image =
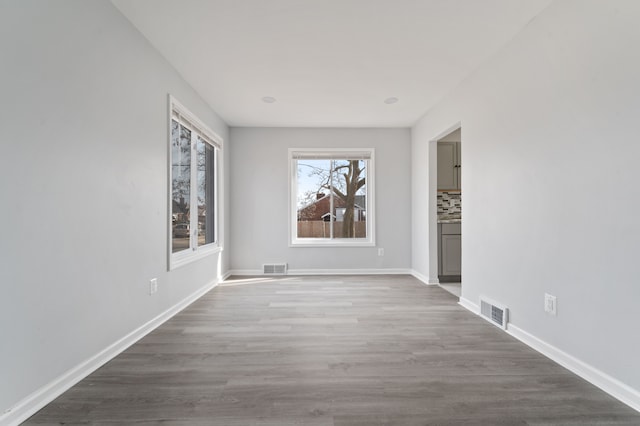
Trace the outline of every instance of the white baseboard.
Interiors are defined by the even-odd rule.
[[[146,323],[120,339],[90,358],[69,370],[23,399],[11,408],[0,415],[0,425],[14,426],[20,424],[63,393],[99,368],[191,304],[219,284],[216,280],[206,285]]]
[[[439,282],[439,280],[430,278],[415,270],[411,270],[411,275],[422,282],[427,285],[437,285]]]
[[[290,269],[287,274],[294,275],[410,275],[410,269],[391,268],[387,269]]]
[[[459,300],[458,304],[465,308],[466,309],[477,315],[480,315],[480,307],[467,299],[460,297]]]
[[[226,281],[224,280],[228,279],[232,274],[231,271],[227,271],[226,273],[220,276],[219,275],[218,282]]]
[[[506,332],[533,349],[557,363],[617,399],[634,409],[640,412],[640,392],[590,365],[542,340],[511,323],[508,323]],[[479,306],[466,299],[460,298],[459,304],[476,315],[480,315],[480,311]]]
[[[289,269],[286,275],[411,275],[412,273],[410,269],[396,268],[389,268],[387,269]],[[231,270],[228,275],[239,276],[260,276],[264,275],[262,270]]]
[[[263,271],[258,269],[254,270],[243,270],[237,269],[239,270],[231,270],[228,272],[229,276],[259,276],[263,275]]]
[[[634,409],[640,412],[640,392],[590,365],[555,347],[512,324],[508,324],[507,333],[579,376]]]

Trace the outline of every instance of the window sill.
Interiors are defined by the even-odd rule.
[[[171,255],[169,265],[169,270],[171,271],[188,264],[204,258],[221,252],[222,251],[222,247],[215,245],[204,247],[194,251],[190,250],[186,250]]]
[[[331,248],[340,247],[375,247],[375,242],[370,240],[352,241],[326,240],[321,240],[311,239],[305,240],[297,239],[289,243],[289,247],[310,247],[314,248],[321,247],[333,247]]]

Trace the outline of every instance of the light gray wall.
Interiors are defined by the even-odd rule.
[[[640,251],[640,203],[637,186],[640,181],[640,145],[637,140],[637,124],[640,113],[640,57],[637,53],[640,42],[640,1],[563,0],[554,2],[505,48],[423,118],[413,129],[412,155],[413,221],[413,267],[423,274],[432,276],[437,267],[429,240],[429,226],[435,226],[435,182],[423,166],[433,164],[433,142],[458,121],[462,123],[464,212],[462,228],[462,297],[476,304],[482,294],[509,307],[513,325],[633,388],[640,391],[640,340],[636,338],[640,315],[640,285],[635,267]],[[542,308],[545,291],[558,297],[558,317],[547,316]],[[430,223],[424,224],[419,221],[429,215]],[[431,204],[421,198],[430,193]]]
[[[410,265],[410,153],[410,129],[320,129],[298,128],[232,128],[231,171],[231,209],[233,213],[231,220],[231,270],[260,270],[263,263],[286,262],[292,270],[323,269],[409,269]],[[376,247],[330,248],[288,247],[289,235],[288,199],[289,181],[288,148],[325,147],[375,147],[375,159]],[[386,249],[383,258],[377,255],[378,246]]]
[[[0,50],[2,58],[0,86],[0,126],[1,130],[0,179],[2,237],[0,241],[0,414],[20,400],[97,353],[215,279],[220,261],[215,255],[168,273],[167,268],[168,185],[167,180],[167,93],[173,95],[228,141],[228,128],[132,26],[108,1],[1,1],[0,5]],[[148,296],[148,281],[157,276],[160,290],[153,296]],[[220,269],[228,269],[228,259],[223,256]]]

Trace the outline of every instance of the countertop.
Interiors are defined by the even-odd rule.
[[[461,218],[460,216],[442,215],[438,216],[437,223],[461,223]]]

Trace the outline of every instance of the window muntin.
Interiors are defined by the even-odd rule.
[[[174,99],[170,97],[170,200],[170,269],[199,258],[219,248],[217,227],[218,221],[218,157],[221,146],[221,139],[205,126]]]
[[[361,150],[313,150],[291,149],[290,153],[291,173],[291,245],[337,245],[366,246],[374,244],[372,215],[373,199],[373,149]]]

